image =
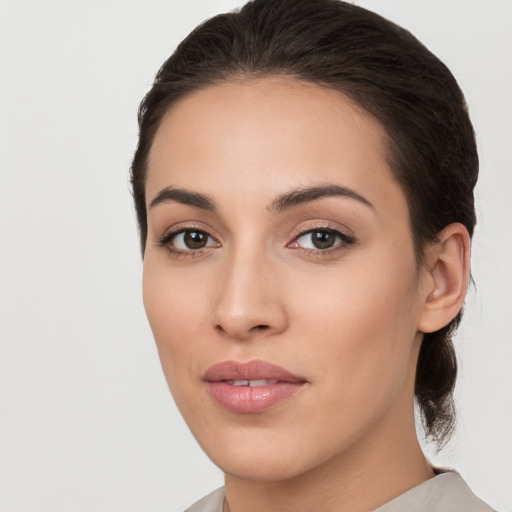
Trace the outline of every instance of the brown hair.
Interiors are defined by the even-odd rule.
[[[157,73],[154,83],[139,107],[139,141],[131,167],[131,178],[143,252],[148,234],[144,188],[147,159],[155,133],[165,112],[184,95],[230,79],[285,75],[340,91],[360,104],[380,121],[388,136],[388,158],[392,172],[404,191],[410,210],[412,230],[418,261],[421,265],[425,244],[434,241],[446,226],[454,222],[461,222],[472,236],[476,221],[473,193],[478,174],[478,159],[473,131],[462,92],[449,69],[409,32],[375,13],[339,0],[253,0],[237,11],[216,16],[196,28],[178,47]],[[460,312],[451,323],[439,331],[425,334],[418,360],[415,393],[427,435],[441,446],[454,429],[453,391],[458,370],[451,337],[461,318]]]

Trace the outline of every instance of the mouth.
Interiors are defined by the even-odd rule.
[[[307,385],[306,379],[295,375],[281,367],[269,362],[258,360],[253,360],[248,362],[226,361],[216,364],[207,370],[203,378],[207,385],[208,392],[217,405],[232,412],[250,414],[263,412],[281,402],[294,396]]]
[[[241,386],[258,387],[275,384],[279,382],[278,380],[262,379],[257,380],[233,380],[223,381],[229,384],[235,386]]]

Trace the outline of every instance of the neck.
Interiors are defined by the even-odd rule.
[[[226,498],[225,512],[259,512],[263,510],[270,512],[309,512],[320,509],[324,512],[337,512],[345,510],[372,511],[397,496],[434,476],[432,468],[424,456],[416,435],[413,413],[409,421],[397,428],[396,418],[387,422],[385,418],[378,429],[360,441],[359,446],[352,447],[349,452],[340,453],[325,463],[296,477],[283,481],[247,481],[226,474]]]

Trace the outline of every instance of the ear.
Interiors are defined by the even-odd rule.
[[[419,331],[425,333],[434,332],[444,327],[456,316],[463,306],[470,276],[470,238],[467,230],[461,223],[453,223],[446,227],[441,234],[438,241],[427,248],[425,267],[423,271],[425,275],[422,288],[423,294],[418,326]]]

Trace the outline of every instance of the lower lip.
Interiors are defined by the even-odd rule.
[[[274,384],[253,387],[247,386],[236,386],[223,382],[207,382],[209,393],[220,406],[233,412],[242,413],[257,413],[265,411],[280,402],[295,395],[305,384],[301,382],[294,383],[286,382],[278,382]]]

